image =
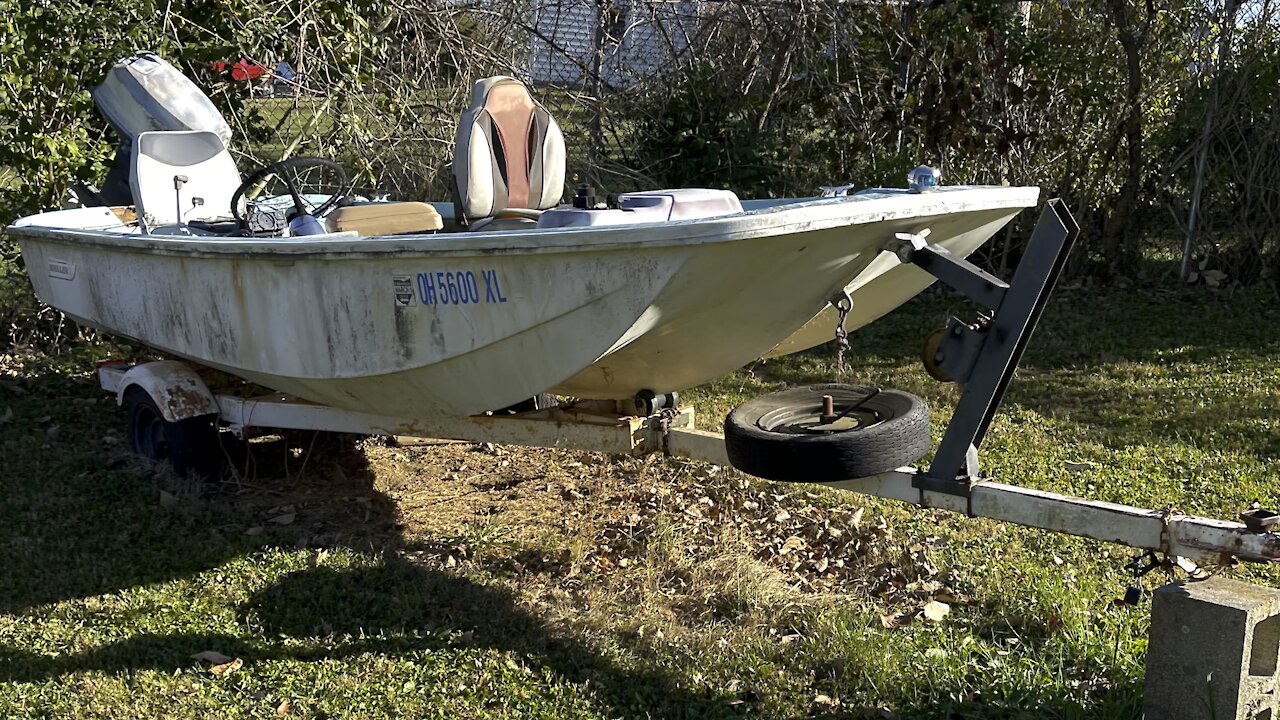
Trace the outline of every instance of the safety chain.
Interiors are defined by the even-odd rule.
[[[847,337],[847,332],[844,326],[848,315],[852,308],[852,298],[847,292],[843,291],[832,300],[831,304],[836,308],[838,315],[834,336],[837,348],[837,361],[836,365],[837,381],[843,378],[844,370],[843,355],[850,347]]]

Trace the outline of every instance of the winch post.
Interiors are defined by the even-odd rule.
[[[1050,199],[1042,212],[1012,281],[1007,285],[940,246],[902,241],[898,254],[973,300],[985,304],[994,311],[990,321],[972,327],[954,320],[940,353],[969,353],[963,376],[955,378],[964,384],[964,390],[931,466],[916,478],[915,484],[919,489],[966,496],[979,475],[977,451],[998,408],[1078,235],[1078,228],[1062,200]]]

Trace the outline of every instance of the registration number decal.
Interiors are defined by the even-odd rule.
[[[485,269],[478,274],[473,271],[442,271],[417,273],[415,280],[418,301],[423,305],[443,305],[502,304],[507,302],[497,270],[493,269]],[[400,303],[399,285],[397,282],[397,303]]]

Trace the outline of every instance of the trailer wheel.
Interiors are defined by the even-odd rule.
[[[126,391],[124,399],[127,413],[127,441],[131,452],[156,462],[168,462],[179,477],[202,480],[216,479],[220,473],[223,455],[220,444],[216,415],[204,415],[173,422],[166,420],[152,397],[140,387],[132,387]]]
[[[838,384],[826,384],[794,388],[761,396],[739,406],[726,417],[724,430],[727,455],[733,466],[749,474],[770,480],[790,482],[828,482],[869,476],[914,463],[928,451],[931,443],[928,408],[921,398],[903,391]],[[832,397],[832,415],[824,415],[824,395]]]

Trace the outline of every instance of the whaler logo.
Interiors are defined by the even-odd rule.
[[[48,273],[51,278],[56,278],[70,281],[75,279],[76,269],[74,264],[64,260],[50,258],[47,261]]]
[[[411,276],[397,275],[393,277],[393,289],[396,306],[403,307],[411,306],[415,304],[415,294],[413,280]]]

